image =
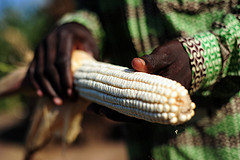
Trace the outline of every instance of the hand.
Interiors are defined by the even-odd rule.
[[[63,97],[71,97],[73,93],[72,86],[73,83],[71,69],[71,55],[73,50],[78,49],[86,51],[94,57],[97,58],[98,54],[97,46],[94,39],[89,31],[83,25],[76,23],[67,23],[53,30],[40,44],[36,49],[34,58],[28,70],[28,74],[30,81],[36,90],[38,96],[46,95],[52,98],[54,103],[61,106]]]
[[[187,89],[190,89],[191,81],[191,70],[189,58],[181,43],[176,40],[173,40],[163,45],[158,47],[149,55],[144,56],[139,58],[134,58],[132,61],[132,66],[135,70],[139,71],[144,72],[160,75],[179,82]],[[95,104],[89,107],[88,110],[90,110],[98,114],[103,115],[106,117],[116,121],[129,122],[143,122],[143,120],[138,119],[124,115],[110,109]]]
[[[138,58],[134,58],[132,61],[132,67],[136,70],[141,72],[145,72],[153,74],[161,75],[162,76],[170,79],[175,80],[180,83],[187,89],[189,90],[190,88],[192,77],[190,63],[189,57],[182,45],[179,41],[175,40],[174,40],[156,48],[150,55],[146,55],[142,57]]]

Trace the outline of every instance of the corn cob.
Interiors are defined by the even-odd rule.
[[[187,90],[178,82],[159,76],[140,72],[136,72],[133,70],[128,68],[95,61],[91,59],[89,60],[82,60],[80,65],[75,64],[77,69],[74,72],[74,82],[77,90],[80,96],[126,115],[154,123],[169,124],[181,124],[191,119],[194,114],[195,104],[191,100]]]

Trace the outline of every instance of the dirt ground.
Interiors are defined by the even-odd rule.
[[[32,160],[128,160],[126,144],[122,138],[123,130],[122,132],[121,124],[111,121],[96,115],[90,114],[86,114],[83,124],[83,133],[79,137],[75,143],[70,146],[65,146],[60,142],[55,140],[42,150],[38,152],[33,156]],[[29,124],[23,118],[20,120],[11,116],[7,115],[0,115],[0,160],[23,160],[25,152],[24,147],[24,141],[26,134],[27,129]]]
[[[60,145],[61,146],[52,144],[43,150],[35,154],[33,160],[127,160],[127,152],[125,148],[125,144],[122,142],[104,142],[102,143],[89,144],[78,146],[72,146],[68,147],[65,149]],[[22,145],[11,143],[0,142],[0,159],[3,160],[23,160],[24,154],[24,149],[23,145]]]

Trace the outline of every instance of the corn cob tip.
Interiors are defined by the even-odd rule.
[[[89,60],[92,61],[95,61],[95,59],[88,53],[84,51],[79,50],[75,50],[72,54],[71,61],[71,68],[72,72],[75,72],[81,65],[82,67],[83,61]]]

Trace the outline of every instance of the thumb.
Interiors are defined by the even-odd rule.
[[[132,67],[137,71],[141,72],[145,72],[148,73],[149,71],[148,67],[147,66],[145,61],[143,60],[145,59],[139,58],[134,58],[131,63]]]
[[[151,73],[155,73],[160,70],[170,65],[170,60],[165,60],[168,58],[164,55],[166,55],[164,51],[160,51],[164,49],[160,48],[156,48],[150,55],[146,55],[139,58],[134,58],[131,63],[132,67],[136,70],[142,72]]]
[[[146,55],[139,58],[134,58],[132,61],[132,66],[135,70],[150,73],[157,73],[162,70],[163,70],[169,66],[176,60],[177,56],[181,50],[182,46],[177,40],[173,40],[169,42],[161,46],[160,46],[153,50],[153,51],[150,55]]]

